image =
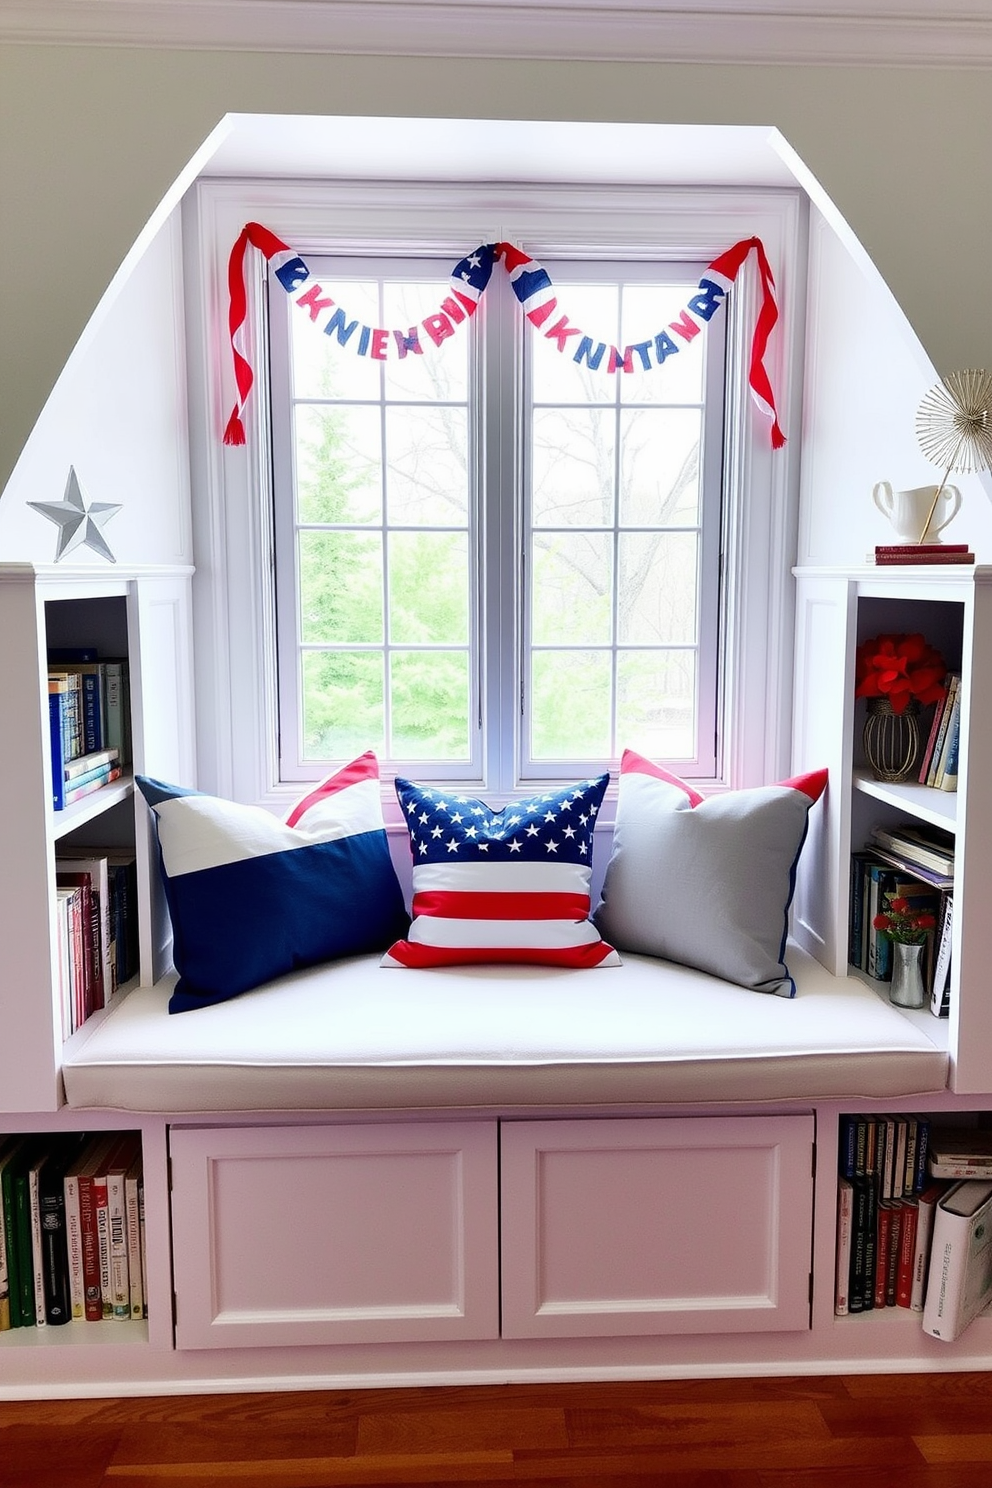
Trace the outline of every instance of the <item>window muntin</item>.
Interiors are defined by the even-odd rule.
[[[281,778],[313,778],[334,761],[374,746],[385,766],[504,788],[613,759],[628,745],[707,777],[717,769],[719,561],[724,315],[660,370],[611,374],[581,366],[523,326],[515,300],[494,283],[472,325],[423,355],[376,362],[337,342],[352,325],[414,325],[436,309],[450,261],[314,259],[307,259],[321,281],[340,288],[341,330],[328,337],[313,327],[277,285],[272,295],[274,479]],[[705,265],[546,262],[572,319],[619,347],[677,317]]]

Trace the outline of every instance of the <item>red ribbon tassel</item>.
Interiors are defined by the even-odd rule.
[[[786,441],[778,419],[774,395],[764,362],[768,341],[779,315],[775,294],[774,280],[763,244],[759,238],[753,237],[739,242],[717,258],[711,265],[711,270],[732,281],[736,278],[751,251],[755,250],[761,286],[761,301],[753,333],[749,373],[749,384],[756,403],[772,419],[771,442],[774,449],[782,448]]]
[[[290,251],[289,246],[259,223],[249,222],[243,229],[231,251],[228,269],[229,303],[229,328],[238,398],[225,428],[223,439],[224,445],[243,446],[246,440],[242,414],[254,380],[252,367],[236,345],[235,338],[244,323],[247,313],[247,295],[244,273],[245,254],[249,244],[262,252],[267,260],[282,251]]]

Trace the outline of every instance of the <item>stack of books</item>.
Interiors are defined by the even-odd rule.
[[[58,811],[120,777],[130,757],[130,721],[127,697],[127,662],[120,660],[100,659],[91,647],[70,651],[50,651],[48,659],[49,714],[54,809]]]
[[[966,544],[920,543],[912,544],[875,545],[873,562],[879,566],[951,564],[974,564],[975,557]]]

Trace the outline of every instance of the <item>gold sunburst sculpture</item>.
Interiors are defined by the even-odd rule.
[[[972,369],[947,375],[923,397],[917,413],[916,430],[922,453],[933,463],[944,468],[944,476],[936,490],[919,541],[923,539],[949,475],[953,472],[974,473],[988,469],[992,463],[992,373],[984,370]]]

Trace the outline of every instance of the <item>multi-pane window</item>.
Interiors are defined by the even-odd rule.
[[[357,353],[361,326],[412,327],[437,311],[452,260],[310,258],[309,263],[343,310],[331,335],[314,326],[276,284],[270,296],[280,762],[283,779],[315,777],[329,764],[373,746],[386,766],[501,787],[615,759],[626,745],[706,777],[716,772],[719,659],[723,315],[660,369],[610,372],[560,351],[523,321],[516,301],[494,281],[477,316],[441,344],[378,360]],[[620,350],[679,317],[703,265],[550,261],[546,263],[573,323]]]
[[[524,662],[526,755],[535,767],[618,757],[625,744],[712,775],[715,759],[722,379],[722,339],[719,332],[709,342],[674,356],[661,370],[608,374],[559,353],[538,335],[531,340],[526,420],[530,461],[525,484],[528,540],[527,635]],[[593,282],[589,266],[554,265],[553,278],[566,292],[572,321],[601,328],[604,344],[624,348],[639,340],[644,330],[676,321],[686,301],[686,279],[670,266],[662,281],[656,266],[603,266]]]

